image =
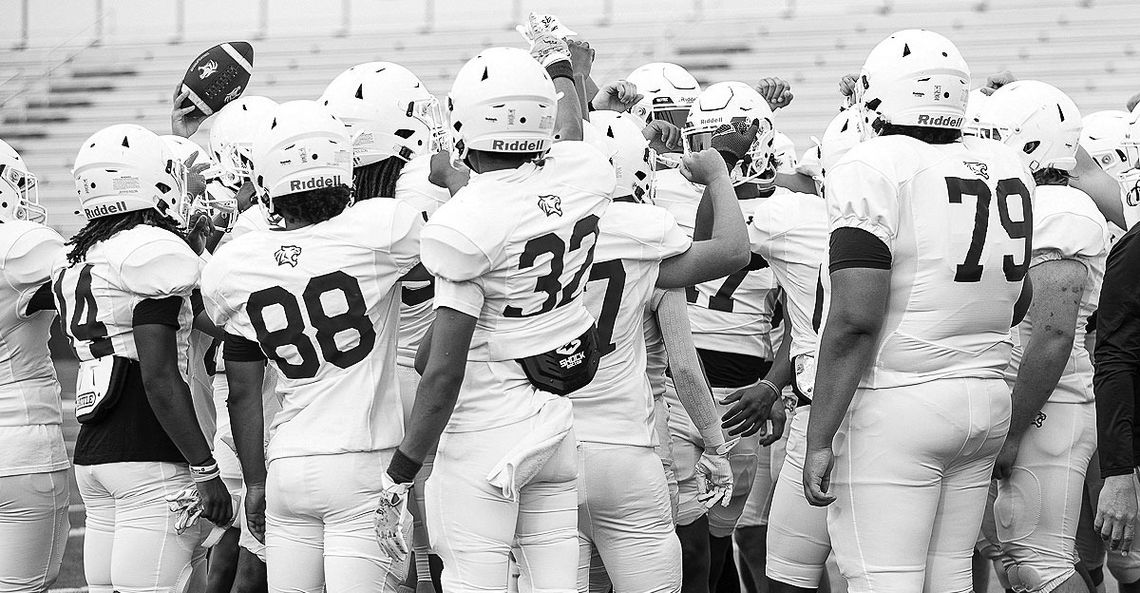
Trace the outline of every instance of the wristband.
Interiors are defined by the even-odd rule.
[[[546,71],[553,80],[560,77],[573,80],[573,68],[571,62],[568,60],[560,60],[546,66]]]
[[[412,483],[422,466],[422,463],[416,462],[407,456],[397,448],[389,465],[387,471],[390,478],[397,484],[405,484]]]
[[[190,465],[189,469],[192,480],[196,483],[202,483],[210,481],[220,476],[220,471],[218,465],[214,459],[210,458],[206,464],[202,465]]]
[[[775,394],[780,395],[782,391],[775,383],[767,379],[763,379],[759,381],[759,385],[764,385],[772,389]]]

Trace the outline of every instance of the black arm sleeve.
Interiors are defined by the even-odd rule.
[[[194,289],[191,294],[191,306],[193,314],[195,318],[204,311],[204,304],[202,295],[200,289]]]
[[[133,326],[153,324],[164,325],[178,329],[180,327],[179,316],[183,302],[183,298],[178,296],[172,296],[163,298],[143,300],[136,305],[133,314]]]
[[[266,357],[264,353],[257,342],[250,340],[239,335],[233,334],[227,332],[225,336],[223,355],[223,359],[227,361],[240,362],[254,362],[265,361]]]
[[[26,310],[27,315],[33,314],[39,311],[55,311],[56,307],[51,287],[51,282],[47,282],[40,286],[29,301]]]
[[[1098,450],[1102,477],[1131,474],[1140,456],[1134,416],[1137,397],[1137,375],[1140,371],[1140,247],[1137,243],[1137,233],[1140,227],[1135,227],[1119,240],[1109,255],[1098,308],[1095,353],[1094,389],[1096,398],[1098,433]]]
[[[852,227],[840,227],[831,232],[830,236],[829,257],[829,272],[833,273],[840,270],[851,268],[865,268],[890,270],[892,263],[892,255],[887,245],[880,239],[868,231]]]

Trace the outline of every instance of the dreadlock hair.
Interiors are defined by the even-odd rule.
[[[354,187],[354,194],[358,200],[363,200],[377,197],[394,198],[397,181],[406,162],[402,159],[394,156],[385,159],[371,164],[358,167],[353,169]]]
[[[274,213],[280,215],[287,221],[297,221],[310,224],[323,222],[341,214],[352,200],[352,189],[345,185],[326,187],[289,194],[279,197],[273,198],[272,203]]]
[[[883,122],[879,127],[879,136],[898,135],[908,136],[929,144],[949,144],[961,140],[962,132],[958,129],[896,125]]]
[[[67,257],[70,264],[76,264],[84,260],[89,249],[96,244],[111,238],[120,232],[128,230],[140,225],[147,225],[166,230],[185,240],[185,236],[174,219],[152,208],[151,208],[92,219],[65,244],[73,246]]]
[[[1067,171],[1051,167],[1040,169],[1033,173],[1034,180],[1037,185],[1052,185],[1067,186],[1074,177]]]

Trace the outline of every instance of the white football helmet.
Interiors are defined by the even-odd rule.
[[[40,223],[46,222],[46,209],[38,203],[38,182],[36,176],[30,172],[21,156],[7,143],[0,139],[0,222],[12,220],[25,220]]]
[[[980,89],[971,90],[968,96],[968,101],[966,109],[965,119],[962,130],[964,135],[976,135],[977,131],[978,115],[988,98]]]
[[[790,175],[795,173],[798,167],[798,160],[795,143],[786,135],[776,130],[774,137],[773,150],[774,148],[774,157],[777,163],[777,173]]]
[[[1129,113],[1119,110],[1104,110],[1085,115],[1082,120],[1082,128],[1079,143],[1092,157],[1103,170],[1119,178],[1125,172],[1133,168],[1136,161],[1135,155],[1131,155],[1124,143],[1129,133]]]
[[[186,211],[184,190],[185,174],[181,163],[162,139],[151,131],[134,124],[118,124],[100,130],[86,140],[77,155],[72,173],[83,212],[88,221],[100,217],[153,208],[184,225],[188,222],[179,215]]]
[[[270,118],[278,105],[274,100],[260,96],[243,96],[227,104],[213,117],[214,121],[210,130],[209,147],[216,165],[214,169],[206,173],[206,177],[219,179],[236,192],[246,180],[253,177],[253,166],[251,160],[251,152],[255,135]]]
[[[704,90],[691,107],[688,122],[682,132],[683,142],[686,152],[695,152],[711,147],[715,133],[731,126],[741,131],[756,121],[760,124],[756,139],[729,172],[735,186],[759,180],[771,180],[776,172],[773,160],[775,135],[772,112],[766,101],[749,85],[739,82],[722,82],[713,85]]]
[[[347,127],[317,101],[302,100],[283,103],[257,133],[253,143],[252,160],[255,165],[254,181],[265,213],[270,217],[274,214],[273,199],[322,187],[352,186],[352,144]],[[277,223],[274,219],[269,218],[271,224]]]
[[[863,120],[862,131],[867,136],[878,135],[883,124],[936,128],[961,129],[967,108],[970,74],[967,64],[954,44],[939,34],[924,30],[903,30],[895,33],[878,44],[868,55],[855,86],[855,108],[861,112]]]
[[[353,66],[336,77],[325,90],[320,99],[329,111],[348,126],[353,142],[354,166],[359,167],[377,162],[395,156],[406,162],[417,156],[436,152],[441,146],[442,114],[438,100],[430,94],[414,74],[402,66],[389,62],[371,62]]]
[[[643,94],[643,99],[633,106],[630,113],[644,123],[658,119],[667,121],[679,128],[684,128],[690,107],[702,91],[698,81],[682,67],[675,64],[659,62],[644,65],[633,71],[625,80],[637,86],[637,92]]]
[[[448,97],[452,153],[453,161],[462,162],[469,150],[476,150],[507,153],[545,153],[553,143],[557,98],[554,84],[549,75],[527,51],[516,48],[495,47],[486,49],[466,63],[458,73]]]
[[[1140,103],[1128,114],[1128,131],[1124,140],[1123,145],[1134,168],[1140,169]]]
[[[1076,167],[1076,155],[1082,128],[1081,115],[1075,103],[1063,92],[1047,83],[1031,80],[1024,80],[1011,83],[997,90],[989,97],[978,116],[978,135],[1000,141],[1014,148],[1032,173],[1049,167],[1071,172]]]
[[[615,198],[631,196],[637,201],[643,203],[654,203],[654,152],[643,135],[641,122],[628,114],[605,110],[591,112],[591,122],[605,137],[610,139],[616,150],[611,158],[617,178],[617,187],[614,194]]]
[[[862,134],[860,130],[861,114],[856,109],[850,109],[839,112],[829,123],[820,142],[820,166],[823,174],[832,169],[849,150],[862,141]]]

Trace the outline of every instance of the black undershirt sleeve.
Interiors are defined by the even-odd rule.
[[[865,268],[891,270],[892,260],[891,253],[887,245],[880,239],[868,231],[852,227],[840,227],[831,232],[829,247],[829,272],[833,273],[840,270],[851,268]]]
[[[1137,238],[1140,227],[1135,227],[1120,239],[1109,254],[1097,313],[1094,377],[1095,404],[1097,409],[1098,451],[1102,477],[1130,474],[1140,456],[1140,441],[1135,420],[1140,370],[1140,245]]]
[[[266,360],[266,356],[256,341],[250,340],[239,335],[233,334],[227,332],[225,336],[223,355],[223,359],[227,361],[240,362],[260,362]]]
[[[191,306],[193,314],[195,318],[204,311],[204,304],[202,295],[200,289],[194,289],[191,295]]]
[[[177,296],[171,296],[157,299],[145,299],[136,305],[133,315],[133,326],[147,325],[151,324],[164,325],[175,328],[180,328],[179,317],[184,298]]]
[[[47,282],[39,287],[27,304],[26,315],[30,315],[40,311],[55,311],[56,307],[51,287],[51,283]]]

